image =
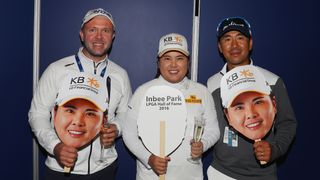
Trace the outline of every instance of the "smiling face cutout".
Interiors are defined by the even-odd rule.
[[[245,92],[240,94],[234,99],[229,107],[225,109],[225,114],[228,120],[230,125],[243,135],[252,140],[257,140],[263,138],[270,130],[273,124],[274,119],[277,111],[276,108],[276,102],[274,97],[272,98],[268,95],[256,92]]]
[[[58,106],[55,110],[54,120],[54,124],[57,134],[61,141],[65,144],[76,148],[80,148],[90,143],[90,141],[94,139],[100,131],[103,120],[103,112],[92,103],[90,101],[83,99],[74,99],[67,102],[62,106]]]

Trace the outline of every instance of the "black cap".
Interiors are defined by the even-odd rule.
[[[252,34],[251,33],[251,29],[250,25],[244,18],[238,17],[230,17],[225,19],[220,22],[217,28],[217,36],[218,40],[226,33],[233,30],[241,32],[244,35],[249,38],[251,38]]]

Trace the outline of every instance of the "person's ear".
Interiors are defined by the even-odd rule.
[[[85,41],[84,40],[84,35],[82,30],[80,30],[79,35],[81,42]]]
[[[253,41],[251,37],[249,40],[249,51],[251,51],[253,47]]]
[[[218,49],[221,54],[222,54],[222,48],[220,42],[218,42]]]

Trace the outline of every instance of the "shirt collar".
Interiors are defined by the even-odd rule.
[[[96,62],[86,56],[85,55],[82,50],[83,50],[83,47],[80,47],[78,53],[79,58],[83,60],[85,60],[85,62],[95,63],[99,63],[104,62],[108,60],[108,55],[106,55],[105,59],[102,60],[98,62]]]
[[[160,82],[164,83],[164,84],[169,86],[180,90],[184,89],[188,89],[189,85],[189,79],[186,77],[183,78],[182,81],[181,81],[177,83],[171,83],[166,80],[160,75],[159,78],[158,78]]]
[[[222,69],[221,68],[220,74],[223,75],[227,73],[227,63],[225,63],[225,64]],[[250,65],[253,65],[253,61],[250,57]]]

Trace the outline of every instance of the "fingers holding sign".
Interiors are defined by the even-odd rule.
[[[117,139],[118,133],[117,126],[113,124],[110,124],[109,127],[105,128],[101,128],[100,134],[101,144],[106,147],[108,147],[112,146],[115,141],[116,137]]]
[[[261,140],[262,141],[259,141],[255,142],[253,146],[255,155],[258,160],[261,161],[269,162],[271,158],[272,151],[271,150],[271,146],[269,142]]]
[[[170,157],[166,157],[162,158],[154,155],[152,154],[149,158],[149,159],[148,163],[156,174],[161,175],[166,174],[168,163],[170,161]]]
[[[72,167],[74,166],[77,159],[78,153],[77,154],[78,150],[76,148],[69,146],[68,146],[63,143],[60,143],[56,145],[54,149],[54,154],[56,159],[59,163],[61,166],[68,167]]]

